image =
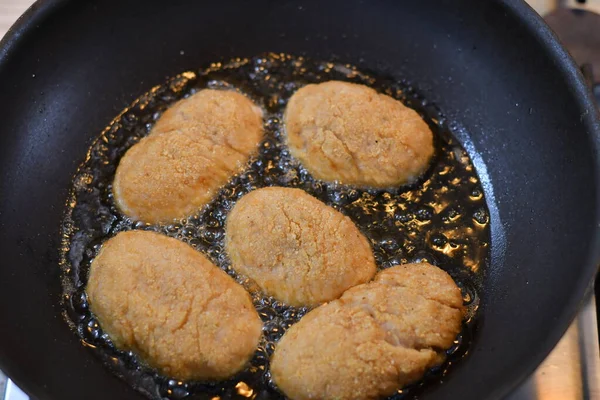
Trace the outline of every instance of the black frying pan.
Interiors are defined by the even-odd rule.
[[[479,328],[469,356],[455,367],[444,383],[426,391],[426,398],[496,399],[505,395],[532,371],[560,338],[578,309],[596,271],[600,255],[599,214],[600,136],[596,112],[577,68],[539,17],[521,1],[463,0],[375,1],[346,0],[322,2],[269,0],[201,2],[197,1],[47,0],[36,2],[0,43],[0,255],[0,366],[24,389],[39,399],[133,399],[141,396],[113,375],[82,345],[61,317],[59,270],[57,263],[60,222],[72,175],[91,142],[118,112],[150,87],[179,72],[238,56],[251,56],[270,51],[303,54],[320,59],[335,58],[413,82],[426,98],[433,101],[453,120],[462,125],[471,144],[466,146],[480,171],[492,212],[493,256],[485,281]],[[502,226],[506,242],[499,239]]]

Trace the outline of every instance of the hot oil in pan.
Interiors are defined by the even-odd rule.
[[[463,331],[443,366],[429,372],[423,382],[400,392],[392,398],[412,398],[431,385],[439,383],[454,363],[466,354],[475,323],[482,277],[489,253],[489,215],[481,185],[470,158],[453,136],[446,120],[436,108],[418,95],[409,85],[361,72],[352,66],[313,61],[281,54],[272,54],[253,59],[237,59],[225,64],[218,63],[197,72],[186,72],[146,93],[115,119],[92,146],[85,161],[76,174],[64,222],[61,256],[66,318],[87,346],[114,372],[149,397],[157,399],[185,399],[282,398],[270,381],[268,363],[276,342],[289,327],[306,313],[306,309],[289,307],[259,293],[253,292],[254,303],[264,323],[264,335],[250,366],[234,378],[223,382],[181,382],[162,376],[139,361],[133,353],[116,350],[89,310],[84,289],[90,263],[104,241],[118,232],[133,229],[155,230],[184,241],[207,255],[212,261],[250,289],[250,282],[242,281],[231,268],[224,252],[224,225],[226,217],[236,200],[253,189],[275,185],[301,188],[350,217],[371,241],[379,268],[425,259],[445,269],[461,287],[469,312]],[[119,159],[134,143],[147,134],[162,112],[174,102],[206,87],[239,90],[249,96],[265,110],[265,136],[258,153],[206,208],[189,218],[168,226],[154,226],[133,222],[117,212],[111,191],[111,184]],[[420,181],[411,186],[384,191],[364,190],[316,181],[290,155],[283,143],[282,115],[288,98],[302,85],[335,79],[365,84],[399,99],[422,114],[436,134],[436,155],[429,170]]]

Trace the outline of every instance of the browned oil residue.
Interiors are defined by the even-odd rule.
[[[446,270],[461,287],[469,312],[463,330],[444,365],[429,372],[421,383],[400,391],[393,399],[412,399],[439,382],[466,353],[476,324],[482,276],[488,261],[490,237],[489,216],[482,186],[468,154],[455,138],[448,122],[437,108],[424,99],[408,84],[360,71],[349,65],[315,61],[283,54],[271,54],[251,59],[237,59],[225,64],[217,63],[198,71],[182,73],[140,97],[111,123],[91,147],[87,156],[74,178],[63,226],[63,242],[61,257],[66,318],[82,340],[115,374],[152,399],[283,399],[270,380],[269,363],[276,342],[289,327],[306,313],[307,309],[290,307],[254,291],[254,303],[264,323],[263,338],[248,368],[230,380],[219,382],[181,382],[161,375],[141,362],[134,353],[117,350],[89,310],[85,290],[89,265],[104,241],[118,232],[133,229],[145,229],[158,231],[188,243],[208,256],[214,263],[240,281],[224,253],[224,224],[226,217],[236,200],[253,189],[274,185],[301,188],[350,217],[371,241],[379,268],[385,268],[403,263],[426,260]],[[147,134],[163,111],[176,101],[204,88],[234,89],[246,94],[265,110],[265,137],[256,156],[251,159],[244,170],[227,184],[210,204],[196,214],[175,224],[155,226],[133,222],[118,212],[112,197],[111,185],[120,157],[134,144]],[[420,113],[436,134],[436,155],[427,173],[414,185],[386,190],[364,190],[317,181],[291,157],[283,142],[282,116],[288,99],[300,86],[334,79],[365,84],[400,100]]]

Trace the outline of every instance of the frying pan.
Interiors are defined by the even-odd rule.
[[[347,62],[413,83],[424,97],[436,103],[459,128],[459,139],[472,156],[485,188],[492,218],[492,255],[485,279],[479,325],[470,352],[440,384],[427,389],[423,398],[499,399],[532,371],[558,341],[576,313],[591,283],[600,259],[599,211],[600,137],[596,111],[578,69],[543,22],[523,1],[497,0],[443,0],[391,1],[333,0],[326,2],[258,0],[199,1],[41,0],[29,9],[0,43],[0,255],[0,367],[36,399],[134,399],[142,396],[114,376],[83,346],[61,317],[58,258],[59,229],[71,178],[89,146],[105,125],[134,99],[169,76],[213,62],[275,51]]]

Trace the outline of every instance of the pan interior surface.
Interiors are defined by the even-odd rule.
[[[462,290],[466,309],[463,328],[452,347],[446,351],[447,362],[427,372],[425,379],[401,390],[394,398],[409,398],[424,393],[439,382],[469,350],[472,332],[476,329],[482,282],[489,259],[490,237],[490,213],[486,206],[483,187],[471,160],[454,135],[454,124],[410,86],[359,70],[350,65],[308,59],[285,54],[268,54],[263,56],[212,64],[195,72],[187,71],[144,94],[118,116],[91,146],[85,161],[76,173],[63,227],[61,262],[67,320],[84,344],[112,370],[139,391],[154,399],[181,399],[188,395],[236,396],[241,393],[276,399],[283,397],[271,380],[270,361],[277,343],[285,332],[310,310],[305,307],[292,307],[256,290],[257,284],[242,276],[232,267],[225,251],[225,222],[234,204],[250,191],[269,186],[299,188],[350,217],[370,242],[379,270],[406,263],[427,261],[447,271]],[[90,312],[86,289],[90,264],[108,238],[131,229],[152,230],[185,242],[205,255],[247,289],[263,322],[263,336],[254,357],[244,371],[227,380],[216,382],[179,382],[160,375],[132,353],[116,349],[101,327],[107,320],[100,320]],[[165,110],[176,102],[206,88],[217,90],[239,90],[265,111],[265,137],[258,147],[258,151],[209,204],[186,218],[170,224],[147,224],[129,219],[118,210],[112,185],[118,162],[128,149],[147,135]],[[435,154],[430,167],[417,182],[405,186],[374,190],[316,180],[291,154],[285,143],[283,116],[289,99],[302,86],[331,80],[344,81],[367,85],[398,100],[417,111],[429,125],[434,134]],[[255,244],[262,239],[248,236],[247,240]]]
[[[481,317],[476,338],[464,362],[458,363],[443,384],[428,391],[425,398],[499,399],[535,368],[560,337],[575,314],[598,266],[598,128],[595,110],[574,65],[539,18],[521,2],[505,1],[335,1],[319,4],[309,2],[235,1],[212,3],[173,1],[119,2],[111,0],[83,2],[50,0],[37,3],[0,44],[0,105],[5,111],[0,129],[0,227],[0,249],[4,257],[0,273],[0,368],[37,399],[132,399],[139,395],[104,368],[63,323],[60,304],[61,288],[58,264],[59,230],[72,177],[95,136],[120,111],[151,86],[164,81],[165,77],[217,60],[246,57],[267,52],[302,54],[315,59],[339,59],[413,84],[423,96],[440,107],[465,135],[458,135],[480,172],[486,171],[485,189],[488,200],[493,196],[506,243],[502,247],[492,214],[492,261],[483,282]]]

